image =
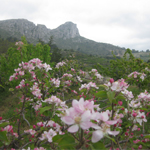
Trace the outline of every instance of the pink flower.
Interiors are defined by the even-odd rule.
[[[19,71],[19,75],[22,76],[24,75],[24,71]]]
[[[128,88],[128,86],[124,79],[121,79],[117,81],[112,83],[111,90],[118,92],[119,92]]]
[[[7,125],[4,129],[4,131],[11,132],[13,128],[13,126],[9,125]]]
[[[107,123],[103,123],[102,122],[101,127],[96,126],[98,127],[95,126],[97,130],[92,133],[92,142],[95,143],[99,141],[101,139],[107,134],[114,135],[115,136],[119,134],[119,131],[111,131],[110,129],[110,125],[106,124]]]
[[[27,130],[24,130],[25,133],[31,133],[29,134],[33,135],[37,132],[35,130],[31,129]]]
[[[129,104],[130,107],[135,108],[139,107],[141,104],[139,101],[137,104],[137,101],[132,100]]]
[[[90,122],[91,116],[91,114],[89,110],[88,110],[81,114],[81,113],[76,112],[74,108],[70,108],[67,112],[69,114],[65,116],[60,119],[65,123],[69,125],[73,125],[72,126],[68,128],[68,131],[72,133],[76,132],[80,129],[78,128],[82,128],[84,130],[89,129],[91,127],[92,123]]]
[[[66,63],[62,61],[63,62],[60,62],[56,64],[56,68],[58,68],[66,64]]]
[[[103,122],[100,126],[96,124],[93,124],[92,127],[93,128],[97,130],[93,132],[92,135],[92,142],[95,143],[97,142],[107,134],[114,135],[114,136],[120,133],[118,132],[120,131],[111,131],[110,129],[110,125],[113,125],[117,123],[117,120],[109,120],[109,117],[107,112],[97,113],[99,112],[95,113],[92,117],[92,119],[94,119],[98,122],[104,121]]]
[[[52,138],[56,135],[57,135],[55,131],[52,129],[51,129],[47,132],[48,131],[44,131],[44,134],[43,132],[42,137],[38,138],[43,141],[43,140],[47,139],[49,141],[47,142],[52,142]]]
[[[142,145],[139,145],[138,149],[142,149]]]
[[[43,125],[43,122],[39,122],[36,124],[40,127],[43,127],[44,123]]]
[[[13,134],[17,139],[18,137],[18,133],[13,133]]]
[[[136,143],[135,144],[141,141],[138,139],[132,142]]]

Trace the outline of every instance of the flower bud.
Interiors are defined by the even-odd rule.
[[[125,134],[127,137],[129,135],[126,131]]]
[[[118,103],[121,107],[123,103],[122,101],[118,101]]]
[[[142,119],[144,119],[144,116],[141,116]]]
[[[139,145],[138,149],[142,149],[142,145]]]
[[[114,81],[114,79],[112,78],[108,81],[111,83],[115,82]]]
[[[33,129],[37,128],[36,127],[36,125],[33,125]]]
[[[135,117],[137,116],[137,113],[133,113],[132,116]]]

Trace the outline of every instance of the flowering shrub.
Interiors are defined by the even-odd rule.
[[[150,94],[146,91],[140,94],[136,97],[134,97],[131,91],[128,91],[129,84],[123,78],[116,81],[110,79],[106,84],[100,84],[99,80],[103,79],[102,75],[100,75],[96,69],[92,69],[89,73],[90,77],[89,83],[84,83],[85,72],[76,68],[74,62],[66,60],[55,65],[57,67],[52,67],[48,64],[42,62],[39,58],[34,58],[27,62],[21,62],[13,75],[11,75],[9,81],[17,80],[19,84],[16,87],[16,91],[20,91],[20,108],[15,117],[18,120],[14,122],[6,120],[0,117],[0,125],[1,129],[0,134],[0,147],[3,149],[32,149],[36,150],[53,149],[104,149],[108,148],[113,149],[126,149],[130,147],[134,149],[150,148],[149,143],[150,134],[145,132],[145,126],[148,121],[148,114],[150,106],[149,100]],[[34,112],[35,121],[29,123],[29,119],[27,115],[28,112]],[[140,129],[144,133],[141,135]]]

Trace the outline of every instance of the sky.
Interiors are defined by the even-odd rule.
[[[70,21],[76,24],[79,31],[80,35],[86,38],[99,42],[112,44],[116,46],[133,49],[141,51],[141,50],[145,51],[150,48],[150,0],[0,0],[0,20],[15,19],[26,19],[32,22],[36,25],[41,24],[45,25],[47,28],[52,29],[56,28],[65,22]]]

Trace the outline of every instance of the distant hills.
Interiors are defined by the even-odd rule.
[[[61,25],[55,29],[49,29],[44,25],[38,24],[37,26],[32,22],[25,19],[13,19],[9,20],[6,20],[0,21],[0,37],[3,38],[14,37],[20,40],[23,35],[24,35],[29,42],[34,44],[38,43],[39,39],[47,43],[52,35],[54,39],[54,43],[61,49],[73,49],[80,52],[88,54],[103,56],[107,56],[112,55],[111,53],[113,50],[115,55],[121,56],[125,53],[125,48],[118,47],[111,44],[96,42],[80,36],[79,31],[76,24],[75,24],[71,22],[67,22]]]

